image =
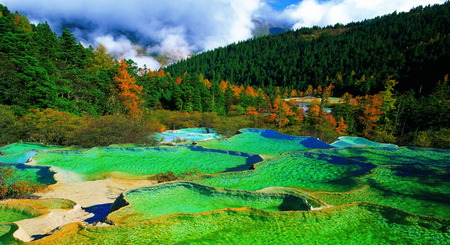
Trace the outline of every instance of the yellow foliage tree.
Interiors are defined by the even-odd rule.
[[[111,54],[107,53],[107,51],[106,47],[101,44],[97,46],[93,52],[94,56],[91,60],[92,65],[87,69],[90,71],[94,73],[105,70],[109,70],[114,68],[114,62],[112,59]]]

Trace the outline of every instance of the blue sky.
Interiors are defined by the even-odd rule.
[[[288,6],[294,4],[296,4],[300,1],[296,0],[267,0],[267,3],[271,6],[276,10],[281,11],[287,7]]]
[[[302,1],[298,0],[267,0],[266,2],[273,8],[278,11],[283,11],[286,7],[295,4],[297,4]],[[325,0],[318,0],[318,2],[328,2]]]
[[[394,12],[409,11],[412,7],[445,2],[445,0],[288,0],[126,0],[0,0],[0,4],[6,5],[10,10],[26,14],[28,18],[34,22],[42,22],[47,21],[58,34],[69,23],[75,23],[77,27],[72,26],[71,30],[82,44],[96,46],[100,44],[105,45],[109,52],[120,58],[132,59],[141,66],[145,64],[152,69],[158,69],[161,65],[154,59],[146,54],[152,53],[163,54],[175,61],[196,53],[212,49],[232,43],[251,38],[255,19],[262,20],[275,25],[281,25],[295,29],[304,27],[333,25],[337,23],[345,24],[349,22],[372,18]]]

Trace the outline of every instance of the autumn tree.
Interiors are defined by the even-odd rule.
[[[295,89],[293,89],[290,93],[290,95],[288,96],[293,97],[299,97],[300,96],[299,92]]]
[[[46,185],[42,185],[35,183],[33,183],[29,180],[21,180],[16,177],[16,169],[3,163],[0,163],[0,199],[15,198],[22,198],[30,196],[33,192],[42,191],[48,186]]]
[[[19,119],[20,126],[19,126],[22,139],[33,142],[37,142],[41,143],[63,145],[67,143],[70,134],[75,130],[81,126],[81,118],[69,113],[59,111],[49,108],[45,109],[30,109],[30,113],[25,115]]]
[[[313,127],[317,127],[320,125],[321,121],[321,115],[322,115],[321,111],[320,104],[319,100],[315,99],[317,100],[313,100],[309,105],[307,116],[305,120],[305,121],[308,125]]]
[[[292,118],[295,117],[296,113],[286,101],[282,99],[280,95],[278,95],[273,101],[271,105],[271,114],[266,117],[267,122],[274,124],[279,128],[283,127],[287,125],[291,122],[292,124]]]
[[[251,106],[247,108],[246,113],[247,117],[249,115],[257,115],[259,114],[256,108]]]
[[[123,58],[118,64],[117,70],[118,74],[114,78],[118,90],[117,95],[125,112],[131,117],[139,120],[145,112],[140,108],[144,102],[139,96],[142,94],[143,87],[136,84],[136,80],[130,73],[128,70],[129,66]]]
[[[338,134],[339,135],[345,135],[348,128],[347,124],[345,122],[344,117],[340,117],[338,122],[337,123],[336,131]]]
[[[357,118],[359,125],[359,131],[363,136],[368,138],[372,138],[374,129],[378,124],[379,119],[383,114],[381,107],[383,105],[383,101],[381,95],[377,94],[375,95],[370,95],[360,96],[356,97],[357,105],[355,113],[357,114]]]
[[[320,89],[318,88],[320,99],[321,97],[321,101],[320,106],[321,110],[324,110],[325,105],[329,102],[329,98],[332,96],[332,92],[334,87],[333,83],[330,83],[329,85],[322,89],[320,85]]]
[[[111,54],[107,53],[107,48],[103,45],[101,44],[97,46],[93,52],[93,55],[91,59],[90,57],[91,66],[87,68],[94,73],[97,73],[106,70],[112,70],[114,67],[114,62],[112,58]]]
[[[345,93],[341,98],[339,103],[335,105],[331,113],[333,114],[335,118],[339,118],[339,122],[340,124],[345,123],[345,132],[351,135],[356,135],[357,133],[357,121],[355,112],[356,108],[356,99],[354,99],[352,95],[348,93]],[[343,132],[340,128],[338,131]]]
[[[28,19],[25,15],[21,15],[17,12],[15,12],[14,17],[14,22],[17,28],[18,29],[26,33],[30,33],[32,32],[32,28]]]
[[[314,90],[312,85],[308,85],[308,87],[306,91],[304,93],[305,96],[312,96],[314,94]]]

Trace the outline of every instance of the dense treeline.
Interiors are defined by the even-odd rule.
[[[260,37],[202,53],[168,66],[165,70],[174,75],[179,75],[185,72],[200,72],[212,80],[226,80],[242,84],[246,86],[250,85],[264,88],[268,92],[274,91],[277,86],[293,89],[306,90],[308,85],[325,86],[334,81],[336,94],[341,95],[347,92],[360,95],[377,93],[383,89],[385,81],[391,76],[399,82],[397,89],[401,91],[413,90],[428,94],[443,76],[450,72],[450,1],[442,5],[415,8],[408,13],[396,13],[344,26],[339,24],[323,28],[306,28],[277,35]]]
[[[275,50],[262,50],[255,53],[241,52],[248,55],[240,64],[250,74],[257,69],[259,86],[252,86],[250,81],[239,85],[220,78],[219,73],[210,75],[211,79],[199,72],[170,73],[163,70],[153,71],[136,67],[132,60],[115,61],[103,46],[84,48],[68,29],[59,36],[45,23],[35,25],[30,23],[26,17],[17,13],[10,13],[6,7],[0,5],[0,132],[0,144],[24,141],[63,145],[78,145],[88,147],[121,143],[156,144],[149,136],[154,132],[170,129],[193,127],[213,128],[227,136],[234,134],[238,129],[247,127],[270,128],[293,135],[312,135],[331,142],[341,135],[356,135],[379,141],[403,144],[413,144],[421,146],[450,148],[450,113],[448,76],[443,75],[438,78],[439,83],[425,86],[428,93],[407,92],[398,93],[402,77],[391,71],[377,70],[377,66],[371,67],[374,73],[356,74],[364,59],[352,61],[357,69],[348,76],[342,70],[332,79],[321,73],[323,66],[312,63],[307,67],[290,67],[290,54],[278,53],[284,60],[272,58],[272,63],[283,69],[304,69],[317,75],[317,80],[296,80],[297,73],[281,73],[274,67],[258,70],[266,64],[265,57]],[[302,35],[308,35],[313,40],[305,40],[294,31],[285,35],[260,38],[243,43],[247,45],[253,42],[255,50],[265,40],[285,38],[282,42],[284,46],[301,42],[306,47],[324,55],[319,49],[329,50],[330,40],[341,45],[334,36],[323,34],[316,39],[317,33],[325,30],[317,28],[301,30]],[[436,64],[448,50],[441,52],[433,62],[427,54],[435,52],[434,48],[445,48],[440,43],[448,39],[448,34],[438,34],[433,28],[427,42],[416,45],[402,41],[409,49],[426,48],[415,61],[421,75],[426,76],[423,81],[434,81],[435,74],[422,73],[429,65],[444,70],[442,64]],[[270,73],[286,76],[285,81],[306,81],[302,86],[292,90],[293,83],[279,84],[262,78]],[[307,112],[286,97],[310,96],[319,98],[310,104]],[[359,28],[357,24],[343,28],[338,26],[334,29],[344,44],[345,37]],[[439,13],[449,8],[447,4],[440,7],[418,8],[411,15],[419,15],[432,10]],[[225,63],[226,50],[236,49],[242,45],[236,44],[209,54],[223,57],[222,68],[228,67]],[[382,23],[386,26],[396,26],[395,21],[405,14],[391,15],[393,24],[385,24],[384,17],[362,23]],[[351,93],[345,93],[340,104],[329,105],[328,100],[333,94],[342,94],[343,90]],[[385,53],[386,60],[397,59],[396,51],[380,50]],[[349,50],[339,58],[344,61],[346,56],[355,56],[360,53]],[[379,44],[372,44],[368,38],[364,46],[373,45],[373,60]],[[385,36],[384,43],[395,43],[393,37]],[[394,63],[385,63],[389,69],[395,68]],[[331,107],[333,112],[327,113],[324,107]],[[379,33],[378,28],[373,28],[372,33]],[[349,49],[354,46],[342,46]],[[448,65],[448,58],[443,63]]]
[[[85,113],[94,114],[102,114],[110,112],[108,96],[111,90],[109,86],[113,66],[109,66],[100,62],[108,62],[112,64],[112,60],[106,61],[101,59],[100,51],[84,48],[68,30],[64,30],[61,36],[57,36],[51,29],[47,23],[43,23],[35,25],[29,23],[26,17],[17,13],[10,13],[6,7],[0,5],[0,104],[13,105],[22,111],[31,108],[44,108],[49,107],[81,114]]]

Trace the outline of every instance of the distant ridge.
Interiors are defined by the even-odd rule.
[[[185,72],[201,72],[208,78],[214,80],[226,80],[240,84],[262,87],[270,90],[277,86],[293,88],[304,90],[310,85],[325,85],[334,80],[336,94],[347,92],[354,94],[376,93],[382,89],[386,80],[391,77],[398,81],[397,89],[404,91],[411,89],[427,94],[444,75],[450,73],[450,2],[444,4],[424,7],[417,7],[406,13],[394,13],[372,19],[346,25],[339,24],[325,27],[303,28],[277,35],[256,37],[252,39],[202,53],[168,66],[164,69],[172,74],[179,76]],[[266,32],[281,32],[282,30],[275,27],[267,28]]]

